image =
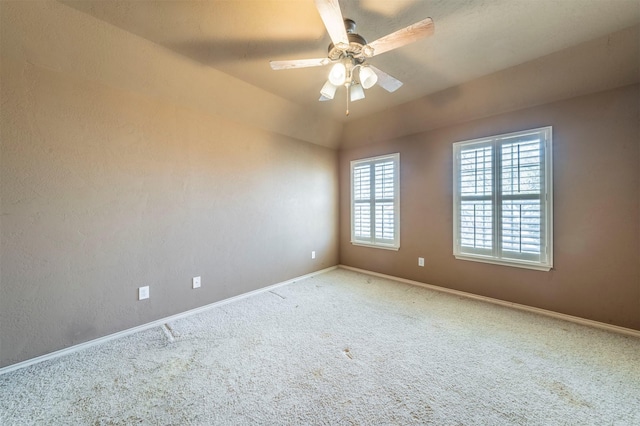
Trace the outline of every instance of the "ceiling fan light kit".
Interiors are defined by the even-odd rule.
[[[377,84],[389,92],[393,92],[403,85],[401,81],[366,63],[366,60],[380,54],[416,41],[433,34],[434,26],[430,17],[407,27],[382,37],[371,43],[367,42],[365,38],[356,33],[356,23],[350,19],[343,19],[338,0],[314,0],[319,13],[332,41],[328,47],[328,54],[326,58],[280,61],[270,61],[271,68],[275,70],[321,66],[333,64],[328,76],[328,81],[322,86],[320,101],[333,100],[338,87],[344,85],[347,90],[347,104],[346,115],[349,115],[348,104],[349,100],[355,101],[365,98],[364,89],[369,89]]]
[[[336,86],[340,86],[346,83],[347,77],[347,66],[341,62],[337,62],[332,68],[330,72],[328,77],[328,81],[332,84]]]
[[[330,100],[334,98],[337,88],[337,86],[333,84],[329,81],[327,81],[323,86],[320,92],[322,96],[322,97],[326,98],[325,100]],[[323,100],[323,99],[322,98],[319,100]]]
[[[352,84],[350,87],[350,100],[353,102],[360,100],[365,98],[365,95],[364,90],[362,85],[358,84]]]
[[[359,79],[364,89],[368,89],[372,87],[377,83],[378,77],[376,73],[368,66],[361,66],[359,72]]]

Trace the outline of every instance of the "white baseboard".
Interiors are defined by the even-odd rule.
[[[425,288],[436,291],[472,299],[525,311],[543,315],[579,324],[609,331],[638,338],[640,338],[640,330],[636,330],[569,315],[543,309],[474,294],[442,287],[427,284],[411,280],[374,272],[344,265],[339,265],[339,268],[387,279]]]
[[[95,339],[24,361],[1,368],[0,369],[0,375],[23,368],[48,360],[63,356],[79,351],[116,339],[120,338],[173,321],[193,315],[261,293],[301,280],[322,274],[338,268],[337,265],[314,272],[252,291],[235,296],[216,302],[144,324],[128,329]]]

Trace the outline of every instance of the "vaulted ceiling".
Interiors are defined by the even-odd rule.
[[[350,119],[356,119],[472,80],[637,24],[640,20],[640,0],[340,0],[343,16],[356,20],[358,33],[370,41],[430,16],[436,25],[433,36],[371,59],[372,64],[404,82],[404,86],[392,94],[376,86],[366,92],[366,99],[352,105]],[[330,40],[313,0],[94,0],[58,0],[63,3],[153,42],[206,66],[212,67],[323,115],[329,115],[338,120],[345,120],[345,97],[344,90],[331,102],[318,102],[320,89],[327,77],[328,67],[274,71],[269,68],[269,60],[278,60],[325,57]]]

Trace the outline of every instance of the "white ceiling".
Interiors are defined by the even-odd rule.
[[[355,119],[581,43],[640,23],[640,0],[340,0],[343,16],[356,20],[358,33],[370,41],[430,16],[435,22],[435,34],[428,38],[371,59],[370,63],[404,82],[404,86],[391,94],[378,87],[368,90],[366,99],[352,105],[350,119]],[[310,109],[344,121],[344,90],[331,102],[318,102],[319,92],[328,72],[325,67],[275,71],[270,69],[268,60],[280,60],[325,57],[330,40],[312,0],[58,0],[63,3],[165,47],[177,53],[214,68]]]

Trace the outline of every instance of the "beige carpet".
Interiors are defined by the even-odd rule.
[[[456,425],[640,425],[640,340],[377,278],[339,269],[226,305],[189,318],[0,376],[0,425],[61,424],[88,425],[333,424],[394,425],[417,424]]]

